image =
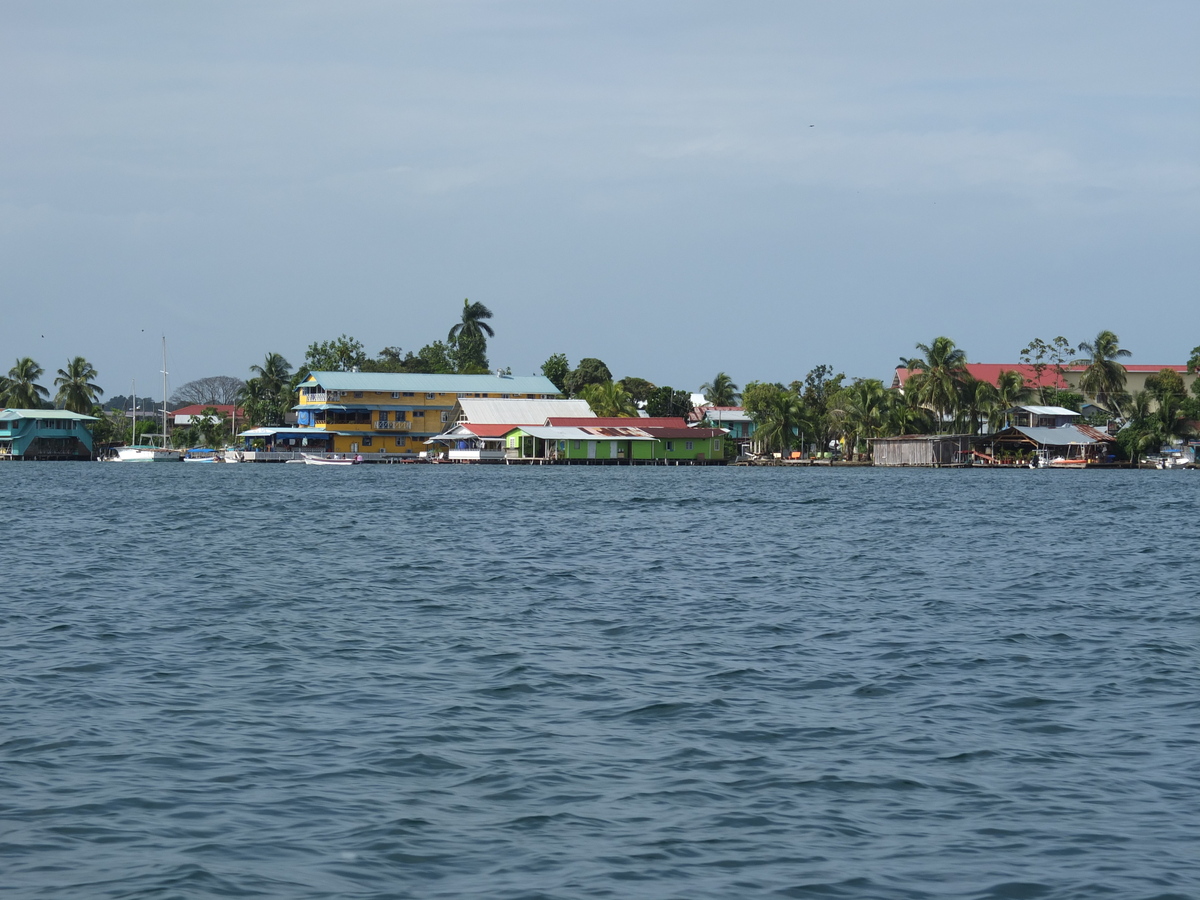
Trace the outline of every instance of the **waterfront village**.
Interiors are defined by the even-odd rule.
[[[435,463],[537,465],[689,465],[1009,467],[1195,467],[1200,440],[1200,346],[1184,364],[1130,365],[1115,333],[1102,331],[1090,342],[1033,339],[1010,364],[975,364],[946,336],[915,347],[922,355],[901,359],[889,381],[847,377],[822,364],[791,384],[752,382],[740,387],[723,371],[694,393],[632,377],[616,380],[602,360],[587,357],[572,367],[564,354],[553,354],[535,376],[489,369],[486,354],[490,309],[465,300],[461,318],[447,338],[405,355],[392,346],[370,358],[360,342],[347,336],[311,345],[297,371],[279,353],[268,354],[247,380],[222,375],[187,383],[162,401],[119,395],[103,402],[95,368],[78,356],[57,372],[55,397],[39,382],[44,370],[24,357],[0,381],[0,460],[63,460],[299,463],[338,466],[368,463]]]

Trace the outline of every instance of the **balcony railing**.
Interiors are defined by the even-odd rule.
[[[380,420],[376,422],[376,430],[401,431],[407,431],[411,430],[411,421],[400,421]]]

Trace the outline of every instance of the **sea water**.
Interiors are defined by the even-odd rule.
[[[27,463],[0,466],[7,512],[0,552],[0,894],[16,898],[752,898],[1192,898],[1200,896],[1200,580],[1195,531],[1200,472],[604,468],[421,466],[119,466]]]

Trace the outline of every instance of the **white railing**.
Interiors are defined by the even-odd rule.
[[[410,421],[393,421],[381,420],[376,422],[376,430],[407,431],[411,430],[412,424]]]

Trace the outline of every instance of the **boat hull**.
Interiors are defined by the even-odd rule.
[[[179,462],[182,457],[181,452],[177,450],[149,447],[123,447],[117,449],[112,461],[125,462]]]

